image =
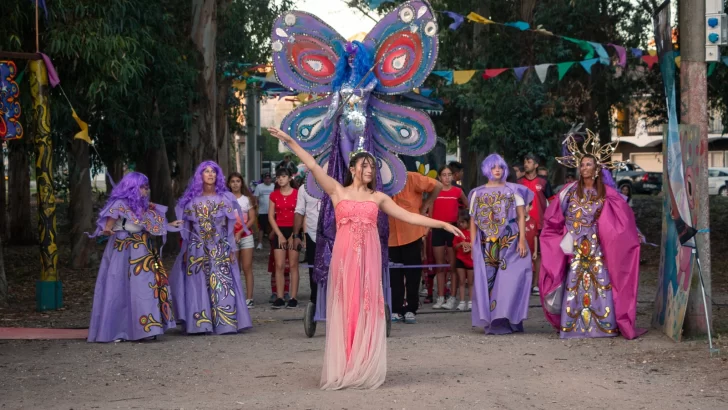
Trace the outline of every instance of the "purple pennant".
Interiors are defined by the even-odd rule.
[[[45,18],[48,19],[48,11],[47,9],[45,0],[38,0],[38,6],[43,9],[45,14]],[[34,5],[36,4],[36,0],[30,0],[30,2]]]
[[[640,49],[636,48],[632,48],[631,51],[633,57],[638,58],[642,57],[643,53],[644,52]]]
[[[449,11],[443,11],[442,13],[447,15],[455,21],[449,25],[449,29],[455,31],[453,30],[457,30],[464,21],[464,17],[461,15],[457,13]]]
[[[518,81],[521,81],[525,72],[529,67],[527,66],[523,67],[517,67],[513,68],[514,73]]]
[[[610,46],[614,48],[618,56],[618,63],[622,68],[626,67],[627,63],[626,49],[623,47],[618,45],[612,44],[607,44]]]

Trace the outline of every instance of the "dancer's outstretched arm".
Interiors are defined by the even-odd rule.
[[[379,192],[376,193],[380,209],[387,214],[392,217],[413,225],[417,225],[432,228],[438,228],[443,229],[459,237],[464,238],[464,236],[458,228],[448,223],[432,219],[425,216],[407,211],[396,204],[390,197],[383,193]]]
[[[335,196],[338,189],[343,187],[334,179],[327,175],[323,168],[316,162],[315,158],[306,151],[289,135],[280,129],[271,127],[267,129],[273,137],[281,141],[288,146],[307,167],[326,194],[330,196]]]

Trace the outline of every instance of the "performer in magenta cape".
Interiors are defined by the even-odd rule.
[[[332,28],[314,16],[300,11],[286,11],[274,21],[271,39],[275,76],[281,84],[293,90],[327,96],[315,100],[292,111],[282,122],[281,128],[292,136],[304,150],[317,157],[317,162],[330,176],[342,184],[347,173],[349,154],[356,145],[361,145],[377,159],[377,189],[391,196],[402,190],[406,179],[406,168],[397,155],[419,156],[428,152],[436,145],[436,133],[431,120],[425,112],[385,101],[388,95],[405,93],[422,84],[435,65],[438,49],[438,28],[435,14],[427,1],[413,0],[401,4],[381,19],[362,42],[348,42]],[[336,230],[334,207],[314,178],[308,178],[306,188],[311,196],[322,199],[317,240],[315,275],[320,297],[326,295],[325,288]],[[380,241],[388,242],[388,218],[380,211],[377,223]],[[383,269],[388,265],[387,246],[381,248]],[[317,306],[317,318],[324,318],[325,312],[322,308],[323,300]],[[384,277],[384,286],[388,288],[388,277]]]
[[[176,301],[174,308],[176,319],[183,324],[186,333],[212,333],[217,334],[232,333],[253,326],[243,296],[238,264],[234,258],[235,248],[234,228],[238,218],[242,219],[242,212],[234,195],[226,189],[224,173],[214,161],[206,161],[200,164],[176,208],[177,217],[184,222],[181,234],[183,240],[182,249],[169,276],[172,293]]]
[[[364,149],[362,144],[357,144],[352,154],[344,184],[339,183],[326,174],[325,170],[289,135],[278,129],[269,129],[271,135],[286,144],[305,164],[334,204],[337,235],[334,243],[328,281],[326,304],[326,342],[321,382],[321,388],[325,390],[336,390],[345,388],[372,389],[379,387],[386,378],[386,322],[382,281],[381,244],[377,228],[377,215],[380,210],[388,215],[414,225],[445,229],[455,235],[463,237],[462,232],[452,225],[409,212],[400,207],[387,195],[376,190],[376,159]]]
[[[581,150],[576,139],[578,134],[570,132],[565,141],[570,155],[556,159],[563,165],[579,169],[580,179],[565,186],[546,210],[541,238],[542,262],[539,283],[543,308],[547,319],[560,333],[561,338],[610,337],[621,334],[628,339],[636,338],[643,332],[635,328],[639,267],[640,243],[633,213],[624,198],[614,189],[608,169],[622,165],[610,160],[618,141],[601,146],[596,135],[588,130]]]
[[[508,175],[508,166],[499,154],[491,154],[482,163],[481,170],[488,179],[488,183],[471,191],[469,200],[471,220],[470,224],[474,273],[474,292],[472,308],[472,326],[483,328],[488,334],[504,334],[523,331],[522,323],[527,317],[532,279],[532,267],[525,229],[525,207],[532,202],[534,195],[532,191],[522,185],[505,182]]]
[[[88,336],[88,342],[108,342],[152,338],[175,326],[167,273],[152,240],[152,236],[164,236],[167,232],[166,207],[149,202],[149,181],[142,173],[130,172],[113,189],[109,199],[99,215],[96,232],[90,237],[109,236],[97,278]],[[181,221],[176,221],[169,225],[176,227],[181,226]]]

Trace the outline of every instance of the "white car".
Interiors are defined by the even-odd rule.
[[[709,195],[715,195],[728,196],[728,168],[709,168],[708,173]]]

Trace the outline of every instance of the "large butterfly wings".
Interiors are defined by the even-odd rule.
[[[419,156],[424,155],[433,149],[436,144],[436,133],[434,125],[429,116],[424,111],[386,102],[372,95],[369,101],[369,111],[373,134],[377,143],[390,151],[409,156]]]
[[[331,84],[335,76],[335,67],[340,57],[336,51],[334,43],[345,44],[344,38],[328,25],[315,16],[305,12],[297,11],[287,11],[281,15],[274,21],[271,38],[272,55],[275,75],[279,83],[290,89],[304,92],[319,93],[329,93],[333,91]]]
[[[312,155],[316,156],[324,152],[332,144],[333,138],[334,126],[324,126],[324,120],[333,99],[331,95],[300,106],[293,110],[284,118],[281,124],[281,129],[296,139],[300,146]]]
[[[422,84],[434,68],[438,52],[438,26],[435,14],[428,2],[423,0],[413,0],[402,4],[379,21],[366,37],[363,43],[375,51],[374,57],[375,65],[374,72],[379,82],[374,91],[383,94],[398,94],[410,91]]]

